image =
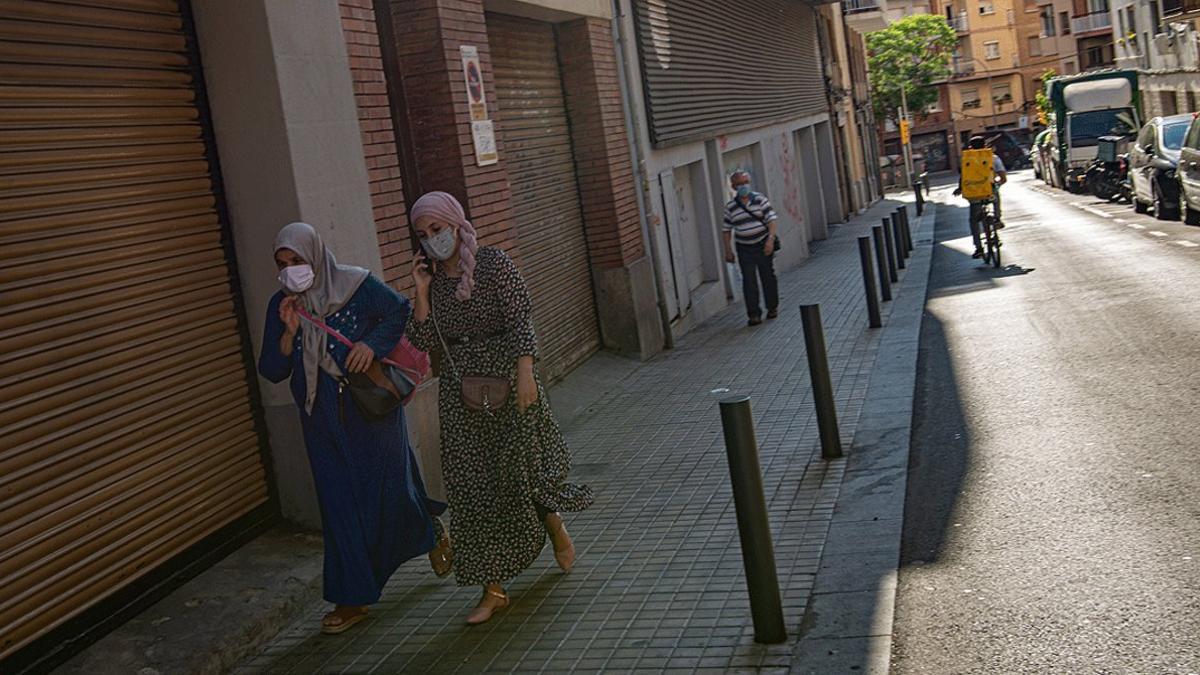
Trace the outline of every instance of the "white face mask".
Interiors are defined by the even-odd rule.
[[[449,259],[454,253],[456,242],[455,234],[453,228],[449,227],[445,227],[436,234],[429,237],[421,242],[422,247],[429,256],[437,260],[442,261]]]
[[[307,264],[284,267],[279,273],[278,279],[283,287],[289,292],[298,294],[308,290],[313,284],[315,276],[312,266]]]

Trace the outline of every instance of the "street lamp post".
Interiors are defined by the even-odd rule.
[[[906,168],[910,187],[914,182],[914,170],[910,145],[911,135],[912,131],[907,106],[905,86],[900,86],[901,100],[901,119],[909,126],[907,139],[902,138],[902,148],[904,156]]]

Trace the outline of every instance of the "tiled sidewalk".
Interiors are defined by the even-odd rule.
[[[580,557],[571,574],[560,574],[548,550],[539,563],[507,586],[514,603],[486,625],[469,629],[462,620],[480,593],[434,577],[422,557],[399,570],[368,621],[342,636],[323,636],[316,630],[326,605],[318,605],[237,672],[303,673],[358,672],[544,672],[684,669],[788,671],[845,469],[845,460],[821,461],[798,304],[820,302],[843,442],[849,448],[875,362],[880,332],[867,330],[856,240],[898,204],[885,201],[815,245],[809,261],[781,276],[782,317],[757,328],[747,328],[740,304],[683,338],[673,350],[648,363],[636,364],[601,355],[552,391],[553,401],[590,401],[562,424],[575,457],[574,479],[591,484],[598,498],[593,508],[568,520]],[[782,645],[755,644],[719,416],[716,389],[751,395],[789,640]],[[897,293],[906,292],[903,275]],[[885,323],[892,303],[884,304]]]

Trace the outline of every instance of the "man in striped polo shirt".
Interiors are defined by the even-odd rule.
[[[761,279],[768,319],[777,318],[779,301],[777,280],[773,267],[773,256],[778,247],[776,232],[777,215],[766,196],[750,190],[750,176],[744,169],[732,173],[730,180],[736,195],[725,207],[723,233],[726,262],[735,262],[733,243],[736,243],[736,260],[741,268],[743,292],[750,326],[762,324],[762,313],[759,302],[759,279]]]

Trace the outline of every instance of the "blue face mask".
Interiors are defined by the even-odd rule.
[[[743,184],[736,187],[736,192],[737,196],[743,198],[749,196],[751,191],[749,184]]]

